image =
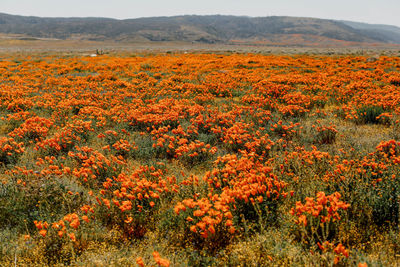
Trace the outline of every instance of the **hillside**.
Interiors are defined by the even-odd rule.
[[[395,26],[390,25],[374,24],[370,24],[357,22],[345,21],[341,21],[345,24],[355,29],[360,30],[366,33],[370,36],[375,36],[382,39],[392,43],[400,43],[400,28]]]
[[[169,17],[156,17],[120,20],[107,18],[47,18],[19,16],[0,13],[0,34],[16,34],[24,38],[44,38],[73,39],[126,42],[135,41],[179,41],[209,43],[252,42],[283,44],[300,44],[311,45],[315,43],[334,43],[338,41],[364,43],[400,43],[400,28],[386,25],[372,25],[353,22],[338,21],[322,19],[293,17],[245,17],[216,15],[202,16],[193,15]]]

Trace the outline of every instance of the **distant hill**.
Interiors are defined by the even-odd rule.
[[[192,15],[168,17],[156,17],[120,20],[107,18],[44,18],[12,15],[0,13],[0,33],[17,35],[21,38],[42,38],[75,39],[124,42],[137,41],[180,41],[210,43],[245,43],[311,45],[315,44],[370,43],[400,44],[400,28],[387,25],[374,25],[362,23],[311,18],[274,16],[268,17],[254,17],[213,15],[203,16]]]
[[[343,23],[357,30],[360,30],[367,34],[373,38],[375,38],[378,40],[383,40],[386,42],[399,44],[400,42],[400,27],[392,26],[393,25],[374,24],[370,24],[357,22],[347,21],[340,21]]]

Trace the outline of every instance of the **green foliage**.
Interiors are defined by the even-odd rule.
[[[26,181],[25,187],[22,182],[10,181],[4,184],[0,184],[0,228],[7,228],[11,227],[21,233],[28,231],[30,232],[34,230],[34,226],[33,221],[38,220],[57,220],[62,216],[76,209],[81,206],[84,200],[82,196],[82,191],[72,195],[67,192],[75,186],[72,184],[65,183],[61,180],[53,179],[38,179],[34,177],[29,177],[30,179]]]
[[[379,106],[362,106],[356,110],[358,119],[357,121],[358,123],[369,124],[377,124],[381,123],[381,119],[380,121],[377,117],[383,113],[384,113],[384,111],[383,107]]]
[[[372,216],[374,223],[380,226],[384,226],[388,224],[398,224],[400,211],[399,207],[400,203],[400,182],[396,179],[386,178],[381,181],[376,183],[376,185],[371,188],[367,194],[368,203],[372,209]]]
[[[242,227],[247,228],[246,231],[250,230],[253,231],[259,231],[265,229],[266,227],[277,226],[278,224],[278,215],[279,217],[278,209],[281,204],[282,206],[282,199],[268,198],[265,197],[261,202],[255,200],[254,203],[250,201],[236,201],[236,209],[234,213],[234,220],[236,224]]]
[[[334,143],[336,139],[337,131],[334,129],[327,128],[321,130],[316,133],[314,139],[314,143],[319,144],[332,144]]]

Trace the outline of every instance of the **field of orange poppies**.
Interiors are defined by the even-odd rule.
[[[101,266],[261,266],[391,266],[400,262],[400,56],[381,56],[375,60],[367,60],[367,56],[345,55],[271,55],[224,53],[159,53],[155,54],[103,55],[97,57],[48,55],[4,56],[0,65],[0,264],[20,266],[46,265]]]

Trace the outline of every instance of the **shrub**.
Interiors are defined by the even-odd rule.
[[[316,128],[314,124],[313,127],[317,132],[314,137],[314,143],[321,144],[330,144],[334,143],[336,139],[337,131],[334,125],[326,126],[317,126]]]
[[[72,194],[68,187],[72,187],[73,185],[68,185],[57,179],[40,179],[30,176],[28,181],[17,179],[4,184],[0,184],[0,205],[1,209],[0,216],[0,227],[13,227],[19,231],[34,230],[33,220],[44,220],[53,219],[79,207],[83,203],[82,194],[78,193]]]
[[[382,106],[362,106],[356,110],[357,116],[357,121],[358,123],[371,124],[378,124],[384,122],[378,118],[383,112],[384,114],[384,110]]]

